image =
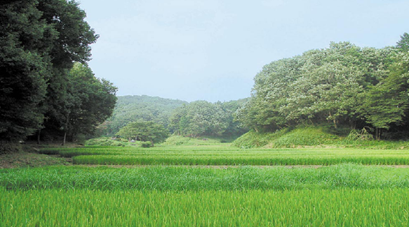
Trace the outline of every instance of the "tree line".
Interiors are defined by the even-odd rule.
[[[169,120],[169,128],[171,132],[180,135],[192,137],[204,136],[223,137],[237,137],[248,131],[248,129],[241,126],[239,122],[234,120],[234,114],[238,108],[239,108],[245,103],[247,99],[242,99],[233,101],[212,103],[205,101],[196,101],[180,107],[175,110]]]
[[[132,122],[141,121],[151,121],[161,125],[165,128],[168,128],[169,124],[169,119],[175,109],[189,103],[185,101],[142,95],[143,96],[119,96],[112,115],[102,124],[98,127],[97,134],[107,136],[114,136],[123,127]]]
[[[354,129],[367,127],[374,130],[375,138],[380,139],[383,133],[395,133],[398,138],[409,128],[409,36],[406,32],[396,46],[379,49],[373,48],[362,48],[348,42],[331,43],[329,48],[308,51],[299,56],[278,60],[264,66],[262,70],[255,77],[255,82],[250,100],[236,112],[236,119],[246,126],[258,132],[268,132],[300,124],[315,124],[325,122],[331,122],[334,128],[347,125]]]
[[[195,101],[190,103],[178,100],[166,99],[157,97],[143,96],[120,96],[112,116],[108,120],[98,127],[100,135],[113,136],[118,136],[132,140],[150,141],[152,144],[164,141],[171,133],[189,137],[199,137],[204,136],[230,138],[238,137],[249,130],[241,126],[239,122],[234,120],[234,113],[245,103],[247,99],[235,100],[235,101],[211,103],[206,101]]]
[[[9,143],[13,143],[30,137],[40,141],[44,139],[65,141],[66,137],[72,140],[81,135],[92,133],[97,125],[110,116],[116,101],[116,88],[109,81],[96,78],[87,64],[91,56],[90,44],[96,42],[98,36],[84,19],[86,15],[77,2],[62,0],[9,0],[0,2],[0,141],[3,146]]]

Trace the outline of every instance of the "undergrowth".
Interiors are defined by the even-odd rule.
[[[381,149],[409,149],[409,142],[405,141],[378,140],[374,140],[373,136],[366,129],[358,130],[350,129],[343,127],[336,129],[323,125],[322,126],[309,126],[297,127],[293,129],[286,128],[270,133],[266,132],[266,133],[250,131],[237,139],[232,143],[232,146],[243,148],[256,148],[260,147],[271,148],[284,148],[321,147],[349,147],[358,148]]]

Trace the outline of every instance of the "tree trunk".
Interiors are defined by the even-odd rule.
[[[67,132],[64,132],[64,138],[63,139],[62,146],[66,146],[65,145],[66,140]]]
[[[68,113],[67,116],[66,123],[64,129],[64,136],[62,146],[64,146],[66,141],[67,131],[69,123],[69,119],[70,113]]]
[[[351,129],[356,129],[356,121],[351,121],[353,120],[349,119],[349,124]]]
[[[38,146],[40,144],[41,130],[41,129],[38,130],[37,141]]]
[[[378,140],[379,142],[381,135],[381,133],[382,129],[380,128],[375,128],[376,132],[375,134],[376,136],[376,140]]]

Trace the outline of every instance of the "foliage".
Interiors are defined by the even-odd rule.
[[[90,44],[94,43],[98,37],[85,20],[86,13],[78,7],[78,3],[74,1],[56,0],[29,0],[27,1],[11,1],[3,2],[0,11],[2,22],[0,26],[0,80],[2,84],[0,90],[0,140],[14,142],[21,140],[37,132],[37,140],[47,137],[62,136],[69,131],[74,135],[78,133],[86,134],[91,132],[96,123],[102,122],[111,113],[115,90],[111,83],[102,80],[97,83],[91,71],[84,66],[76,63],[85,63],[90,60],[91,52]],[[100,106],[96,102],[103,99],[107,106]],[[74,121],[82,124],[73,124]],[[91,109],[84,113],[85,109]],[[97,111],[95,106],[99,106]]]
[[[146,142],[141,142],[141,147],[146,148],[148,148],[152,147],[152,146],[151,142],[144,141]]]
[[[406,52],[409,51],[409,35],[408,33],[404,33],[401,37],[401,40],[397,42],[397,43],[396,47],[402,51]]]
[[[43,114],[39,106],[46,96],[46,91],[47,85],[45,77],[49,75],[50,61],[49,53],[51,47],[44,47],[44,43],[50,40],[56,39],[56,33],[52,26],[41,20],[42,12],[35,7],[36,1],[30,0],[28,1],[17,1],[2,5],[0,9],[0,17],[2,21],[0,25],[0,80],[1,84],[0,93],[0,139],[4,141],[11,141],[16,142],[35,132],[41,125],[43,118]]]
[[[154,143],[159,143],[164,142],[169,135],[169,132],[162,125],[149,121],[148,122],[144,121],[138,121],[136,122],[132,122],[127,125],[120,130],[117,134],[118,135],[125,138],[130,139],[132,139],[142,141],[150,141],[153,147]]]
[[[233,142],[233,146],[244,148],[260,147],[265,146],[271,148],[311,146],[339,144],[342,138],[336,135],[329,133],[325,130],[325,126],[299,126],[293,129],[284,128],[273,133],[269,132],[265,133],[258,133],[254,131],[249,132],[237,139]]]
[[[171,114],[176,108],[180,107],[184,104],[187,104],[187,102],[179,100],[166,99],[158,97],[153,97],[142,95],[144,96],[119,96],[118,100],[113,112],[112,116],[101,126],[99,127],[101,135],[111,136],[116,134],[121,128],[125,126],[129,123],[141,120],[146,121],[151,121],[155,123],[160,124],[167,128],[169,124],[168,121]]]
[[[394,63],[389,68],[390,72],[389,76],[383,79],[377,84],[369,88],[365,95],[362,108],[363,114],[369,124],[377,128],[376,138],[380,140],[380,133],[377,129],[389,129],[392,124],[401,124],[409,108],[409,65],[407,64],[409,60],[409,54],[407,53],[398,53],[394,58]]]
[[[173,135],[168,138],[167,138],[165,144],[164,142],[164,146],[210,146],[217,145],[222,143],[226,143],[229,141],[227,140],[222,138],[212,137],[200,137],[196,138],[186,137],[177,135]]]
[[[169,120],[170,124],[169,126],[175,134],[182,135],[190,137],[207,136],[217,137],[238,136],[245,132],[247,130],[242,128],[238,122],[234,121],[233,116],[234,112],[247,100],[232,101],[223,103],[219,102],[213,104],[205,101],[196,101],[183,106],[175,110]]]
[[[350,134],[346,137],[346,140],[351,141],[360,141],[373,140],[373,136],[370,134],[368,132],[364,127],[359,133],[359,131],[355,129],[351,130]]]
[[[236,139],[232,144],[232,146],[247,149],[247,148],[260,147],[266,146],[268,144],[275,138],[277,138],[277,136],[285,134],[287,131],[287,129],[282,129],[282,130],[274,132],[275,133],[266,133],[256,132],[253,130],[250,131]]]
[[[361,48],[348,42],[331,43],[329,48],[308,51],[299,56],[275,61],[263,67],[262,71],[256,75],[251,99],[241,108],[236,112],[236,119],[246,126],[258,132],[270,132],[287,127],[294,127],[300,124],[315,124],[330,121],[335,129],[341,126],[349,125],[351,129],[357,128],[361,129],[366,126],[371,126],[376,129],[375,135],[379,140],[383,129],[393,128],[395,132],[406,127],[406,120],[408,109],[408,58],[404,48],[407,35],[406,33],[396,47],[387,47],[382,49],[368,48]]]
[[[70,79],[71,87],[69,91],[70,101],[67,105],[66,109],[67,113],[65,115],[66,120],[64,126],[64,131],[68,132],[71,136],[75,136],[79,134],[92,134],[95,130],[97,125],[98,125],[105,121],[112,113],[117,99],[115,95],[117,88],[113,86],[110,82],[104,79],[97,79],[94,75],[89,67],[79,63],[75,63],[74,67],[70,70]]]
[[[21,145],[19,143],[13,142],[8,141],[0,140],[0,155],[5,154],[15,153],[19,153],[21,150]]]
[[[127,143],[128,145],[128,141],[124,142],[116,139],[114,141],[112,138],[102,137],[100,138],[95,138],[87,140],[85,143],[86,146],[125,146]]]

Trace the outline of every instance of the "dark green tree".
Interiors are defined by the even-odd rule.
[[[93,43],[97,40],[98,36],[85,20],[86,15],[84,11],[80,9],[78,3],[72,0],[68,1],[62,0],[41,0],[37,6],[43,13],[42,20],[53,27],[58,34],[58,39],[55,39],[50,42],[51,51],[50,52],[52,67],[52,77],[47,79],[48,86],[47,89],[47,95],[43,105],[45,111],[44,130],[38,132],[43,132],[50,139],[54,139],[65,132],[61,132],[66,125],[67,119],[66,115],[73,106],[73,96],[70,90],[72,87],[69,73],[75,62],[85,63],[90,60],[91,54],[91,49],[89,45]]]
[[[404,33],[401,37],[401,40],[397,42],[397,43],[396,47],[402,51],[409,51],[409,35],[408,33]]]
[[[50,50],[45,44],[56,37],[52,27],[41,20],[42,12],[36,8],[37,1],[33,0],[16,1],[3,4],[0,8],[0,17],[1,21],[0,26],[0,142],[14,142],[22,139],[31,134],[40,127],[43,119],[43,111],[39,106],[46,96],[46,77],[50,77],[49,69],[50,65],[48,54]]]
[[[1,84],[0,91],[0,141],[14,142],[24,138],[34,132],[48,126],[57,130],[61,128],[63,123],[64,104],[69,96],[67,92],[69,86],[68,73],[75,61],[84,63],[90,59],[90,44],[96,41],[97,37],[94,32],[84,20],[85,12],[79,9],[78,5],[75,1],[57,0],[29,0],[25,1],[2,1],[0,9],[0,80]]]

